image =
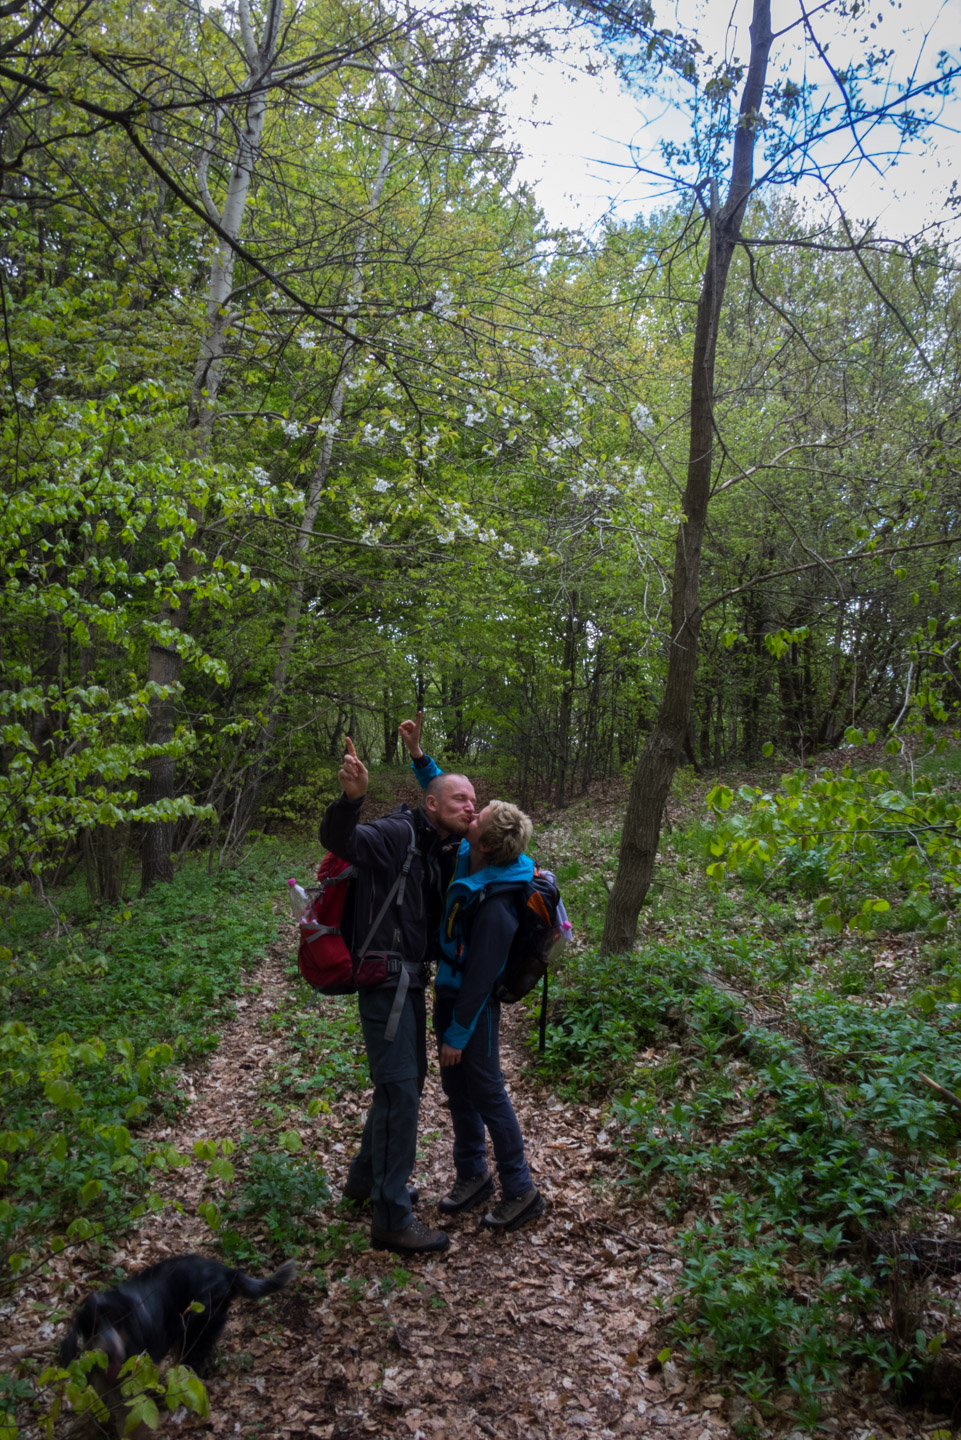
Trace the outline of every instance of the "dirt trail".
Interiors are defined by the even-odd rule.
[[[521,1079],[516,1012],[505,1011],[505,1069],[528,1145],[530,1162],[550,1205],[544,1220],[509,1237],[482,1231],[477,1214],[444,1221],[453,1243],[445,1257],[405,1259],[368,1249],[337,1262],[319,1277],[309,1272],[271,1307],[236,1306],[222,1345],[220,1366],[209,1384],[212,1433],[300,1437],[429,1436],[559,1437],[657,1433],[699,1440],[720,1440],[732,1433],[719,1414],[720,1396],[698,1402],[679,1376],[652,1376],[654,1299],[670,1289],[670,1240],[646,1234],[637,1215],[599,1204],[595,1194],[605,1155],[601,1110],[545,1103]],[[283,937],[253,978],[254,987],[203,1074],[182,1125],[165,1137],[185,1150],[197,1138],[241,1135],[256,1117],[261,1074],[281,1053],[260,1025],[289,979],[287,926]],[[184,1210],[172,1220],[146,1222],[129,1257],[138,1264],[178,1250],[210,1247],[210,1235],[195,1213],[204,1180],[198,1166],[171,1177]],[[422,1104],[419,1215],[440,1224],[435,1205],[451,1182],[449,1127],[434,1066]],[[331,1150],[320,1156],[337,1196],[365,1109],[368,1095],[353,1097],[316,1128]]]
[[[617,1204],[616,1157],[603,1132],[603,1110],[555,1102],[523,1079],[518,1011],[504,1011],[503,1060],[536,1178],[550,1202],[544,1219],[508,1237],[483,1231],[476,1214],[439,1221],[435,1201],[450,1185],[449,1128],[434,1064],[422,1103],[421,1216],[450,1230],[453,1245],[445,1257],[405,1259],[365,1249],[314,1271],[308,1254],[295,1286],[272,1301],[234,1306],[209,1386],[210,1420],[166,1419],[159,1433],[353,1440],[357,1437],[495,1437],[499,1440],[560,1440],[564,1437],[664,1436],[687,1440],[729,1440],[746,1409],[670,1362],[658,1368],[660,1302],[668,1298],[678,1266],[675,1232],[634,1202]],[[263,1076],[283,1058],[275,1033],[263,1023],[289,988],[292,927],[282,924],[277,942],[254,974],[216,1053],[190,1080],[191,1102],[178,1126],[153,1133],[187,1152],[196,1139],[231,1137],[238,1143],[263,1113],[259,1090]],[[205,1185],[202,1165],[169,1173],[164,1193],[181,1206],[149,1217],[111,1258],[131,1270],[179,1251],[213,1249],[210,1232],[196,1213]],[[69,1306],[104,1277],[84,1271],[78,1258],[59,1257],[51,1274],[22,1292],[3,1319],[1,1341],[52,1352],[57,1336],[43,1317],[42,1297]],[[337,1196],[369,1097],[352,1097],[315,1123],[313,1142]],[[853,1416],[834,1433],[847,1437],[920,1435],[893,1411]],[[57,1433],[68,1435],[76,1423],[65,1419]]]

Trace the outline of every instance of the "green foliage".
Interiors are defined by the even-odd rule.
[[[232,873],[207,874],[197,862],[181,867],[173,883],[116,908],[94,906],[81,885],[54,895],[56,924],[49,908],[25,896],[9,906],[6,933],[15,949],[3,965],[8,1019],[0,1029],[0,1235],[6,1283],[66,1246],[83,1243],[92,1254],[103,1237],[112,1245],[148,1209],[163,1205],[164,1173],[191,1165],[203,1166],[207,1188],[199,1209],[216,1233],[223,1222],[217,1196],[242,1191],[235,1177],[235,1146],[230,1139],[205,1138],[183,1153],[169,1143],[149,1144],[147,1123],[160,1113],[173,1120],[183,1106],[182,1067],[210,1052],[245,983],[245,974],[276,934],[277,900],[285,897],[284,879],[301,864],[300,856],[262,841],[255,862]],[[255,1150],[250,1172],[253,1209],[246,1223],[267,1243],[260,1207],[284,1245],[293,1226],[303,1240],[303,1215],[327,1199],[324,1174],[290,1149],[296,1131],[277,1126],[277,1151],[263,1157]],[[23,1360],[16,1372],[0,1373],[0,1404],[18,1417],[28,1412],[45,1426],[65,1407],[96,1413],[99,1402],[86,1377],[89,1357],[62,1373]],[[158,1389],[150,1372],[134,1367],[122,1383],[127,1412],[149,1426],[160,1400],[206,1412],[203,1389],[189,1371],[170,1369]],[[247,1258],[263,1258],[253,1240],[246,1240]]]
[[[729,872],[769,887],[795,891],[813,900],[826,931],[870,931],[887,922],[893,906],[903,928],[923,928],[934,935],[944,930],[961,886],[961,804],[950,791],[935,784],[930,775],[918,774],[913,783],[897,788],[888,772],[878,767],[860,774],[847,765],[839,775],[829,770],[813,777],[801,769],[783,778],[779,792],[741,785],[738,795],[744,809],[733,809],[734,794],[726,785],[715,786],[706,799],[716,818],[710,843],[713,859],[707,873],[720,885]]]
[[[390,757],[398,719],[422,696],[436,752],[514,784],[525,804],[548,791],[564,800],[634,764],[659,702],[664,672],[660,577],[670,570],[690,397],[691,324],[708,242],[686,204],[607,229],[594,242],[546,232],[497,135],[502,68],[474,10],[424,21],[414,46],[355,7],[302,5],[283,27],[283,73],[264,77],[264,123],[242,225],[245,257],[220,256],[240,304],[220,305],[205,218],[248,167],[235,164],[236,128],[212,126],[212,94],[246,94],[246,68],[234,10],[126,11],[111,4],[70,16],[71,53],[49,16],[18,38],[12,11],[3,38],[33,78],[10,91],[15,156],[0,215],[6,268],[0,353],[5,393],[0,451],[7,483],[0,533],[4,681],[0,694],[0,889],[41,888],[82,853],[93,891],[112,899],[138,824],[177,824],[177,840],[234,854],[256,817],[287,826],[319,808],[348,725],[366,757]],[[796,202],[752,200],[751,230],[763,243],[734,259],[719,352],[715,422],[722,444],[704,563],[705,641],[691,734],[702,760],[803,753],[836,741],[846,720],[877,721],[900,692],[926,724],[951,714],[958,584],[938,545],[955,527],[953,401],[958,385],[953,254],[930,241],[849,251],[844,228],[814,224]],[[810,117],[801,88],[776,84],[766,141]],[[198,214],[157,172],[194,173],[199,153],[208,194]],[[710,75],[702,97],[726,128],[734,77]],[[348,57],[363,35],[364,61],[309,72],[309,57],[333,48]],[[824,568],[799,562],[791,515]],[[103,117],[133,108],[140,140]],[[299,63],[300,104],[292,104],[287,79]]]
[[[666,975],[658,951],[600,959],[595,949],[587,949],[565,964],[561,973],[552,984],[552,1000],[545,1052],[538,1062],[537,1070],[565,1095],[572,1097],[589,1092],[614,1092],[634,1066],[637,1049],[665,1039],[670,1029],[669,1012],[697,989],[698,982],[693,967],[684,975],[674,971]]]
[[[317,813],[317,796],[327,794],[334,795],[337,790],[337,774],[340,762],[332,760],[326,763],[314,761],[307,766],[306,773],[302,774],[295,783],[279,791],[262,809],[262,815],[265,821],[284,822],[301,827]]]
[[[330,1099],[364,1088],[370,1081],[356,1001],[353,997],[325,1001],[321,1010],[316,996],[305,983],[297,979],[292,994],[281,1002],[270,1016],[269,1025],[284,1041],[285,1056],[265,1085],[265,1094],[272,1100],[282,1099],[305,1107],[310,1116],[323,1114],[329,1107]],[[291,979],[297,973],[291,965]]]
[[[138,1426],[156,1431],[160,1420],[159,1401],[172,1413],[182,1406],[204,1420],[209,1419],[210,1407],[204,1384],[187,1365],[172,1365],[161,1379],[158,1365],[146,1355],[131,1356],[122,1367],[117,1381],[111,1388],[111,1410],[103,1401],[91,1373],[106,1367],[107,1357],[102,1351],[84,1353],[66,1369],[55,1367],[42,1372],[38,1381],[40,1388],[55,1392],[43,1418],[44,1423],[52,1424],[59,1418],[64,1400],[77,1416],[90,1416],[99,1425],[111,1425],[111,1415],[123,1434],[139,1433]]]
[[[245,1248],[251,1242],[232,1229],[238,1225],[269,1241],[271,1247],[286,1253],[311,1242],[317,1222],[317,1212],[331,1198],[325,1172],[310,1156],[279,1152],[255,1152],[250,1158],[242,1179],[224,1206],[220,1242],[225,1252],[235,1258],[246,1253]]]
[[[314,1230],[312,1240],[312,1254],[317,1270],[318,1281],[323,1285],[327,1285],[331,1266],[338,1270],[341,1265],[348,1262],[354,1254],[366,1248],[368,1244],[367,1235],[356,1225],[356,1219],[335,1219],[326,1224],[318,1224]]]
[[[0,623],[8,640],[0,713],[6,761],[0,780],[0,836],[1,894],[53,871],[69,842],[104,827],[111,832],[132,822],[169,821],[213,812],[188,794],[148,801],[141,796],[147,761],[163,754],[182,761],[198,744],[193,727],[182,723],[162,745],[143,738],[150,706],[178,697],[180,685],[162,685],[144,678],[145,644],[178,645],[200,672],[215,681],[226,679],[226,669],[196,641],[155,616],[176,573],[175,561],[196,527],[191,515],[215,492],[226,509],[265,505],[263,496],[248,497],[224,469],[190,463],[158,441],[158,422],[171,398],[152,384],[133,384],[126,393],[109,388],[116,368],[107,366],[97,378],[97,396],[55,394],[25,435],[16,413],[9,413],[0,438],[0,452],[16,457],[13,486],[0,516]],[[215,565],[197,590],[215,604],[226,604],[247,567]],[[159,523],[166,537],[151,553],[140,551],[141,539]],[[50,662],[63,646],[81,662],[71,667]],[[81,302],[66,302],[57,322],[70,325]]]
[[[15,944],[21,931],[29,940],[31,951],[7,951],[2,980],[10,1018],[0,1028],[0,1138],[4,1197],[0,1204],[0,1240],[4,1268],[12,1274],[39,1255],[80,1240],[118,1234],[146,1208],[160,1205],[156,1181],[164,1170],[191,1162],[168,1146],[145,1145],[141,1133],[146,1121],[161,1111],[171,1117],[180,1109],[179,1067],[216,1046],[217,1022],[229,1016],[246,969],[274,931],[275,915],[254,873],[209,877],[193,864],[184,868],[173,884],[101,917],[92,929],[37,932],[35,901],[18,900],[9,917],[7,935]]]
[[[782,851],[763,867],[751,852],[739,875],[706,888],[692,861],[718,838],[695,820],[683,832],[673,829],[660,859],[657,899],[641,918],[651,938],[616,960],[575,948],[553,979],[548,1052],[531,1063],[560,1095],[610,1101],[604,1130],[619,1155],[621,1183],[642,1191],[680,1231],[682,1267],[669,1318],[674,1339],[698,1368],[729,1382],[767,1419],[787,1411],[801,1428],[815,1428],[827,1398],[859,1367],[870,1368],[882,1385],[900,1391],[921,1377],[931,1360],[925,1327],[891,1324],[890,1262],[874,1259],[865,1237],[880,1231],[919,1228],[956,1204],[958,1115],[918,1078],[925,1075],[953,1094],[961,1089],[957,1052],[961,967],[951,919],[942,938],[927,939],[916,968],[924,983],[905,984],[887,960],[895,911],[878,911],[876,925],[845,940],[823,936],[815,909],[839,854],[834,842],[849,820],[844,807],[821,817],[824,830],[815,843],[798,844],[796,809],[785,802]],[[573,828],[553,868],[569,877],[565,889],[577,930],[579,887],[609,852],[610,838],[589,825]],[[872,773],[859,782],[861,803],[893,787]],[[717,788],[711,804],[726,826],[736,793]],[[808,803],[804,786],[788,793],[799,808]],[[897,860],[893,844],[882,851],[882,866]],[[878,885],[864,860],[862,885]],[[938,775],[952,774],[949,756]]]
[[[791,1011],[797,1029],[825,1060],[819,1075],[812,1078],[799,1046],[766,1029],[746,1024],[738,1008],[708,978],[719,957],[717,943],[707,948],[649,946],[609,966],[587,951],[568,967],[541,1071],[563,1094],[616,1093],[611,1106],[617,1145],[635,1178],[674,1216],[699,1204],[708,1214],[683,1233],[683,1267],[675,1310],[675,1334],[698,1365],[730,1372],[765,1414],[786,1386],[799,1424],[816,1421],[821,1400],[852,1363],[870,1363],[899,1386],[921,1367],[923,1359],[873,1335],[874,1318],[885,1306],[883,1285],[851,1241],[864,1230],[883,1228],[904,1208],[936,1207],[952,1183],[947,1157],[959,1136],[955,1118],[915,1080],[919,1070],[956,1089],[961,1075],[952,1057],[957,1024],[954,1007],[922,1013],[910,1003],[889,1003],[871,1011],[824,990],[794,990]],[[754,979],[760,983],[779,948],[754,941]]]
[[[494,51],[476,32],[474,11],[377,42],[366,10],[304,5],[284,28],[284,81],[264,87],[266,119],[247,205],[245,251],[275,270],[276,286],[237,260],[230,305],[212,304],[211,235],[107,117],[122,107],[159,164],[203,174],[216,206],[234,175],[234,126],[209,127],[212,93],[243,95],[247,72],[232,10],[99,7],[29,26],[11,52],[29,82],[4,90],[14,157],[3,192],[2,408],[0,895],[8,897],[0,962],[4,1238],[12,1269],[155,1204],[152,1176],[191,1158],[143,1144],[145,1118],[178,1111],[178,1065],[206,1052],[273,920],[264,885],[183,872],[149,902],[121,903],[140,825],[176,824],[185,850],[209,840],[211,868],[240,851],[258,816],[283,827],[316,816],[331,789],[346,728],[369,758],[392,754],[397,720],[426,698],[430,747],[531,803],[549,791],[564,800],[631,767],[661,698],[665,599],[686,449],[692,322],[709,240],[685,206],[608,229],[596,243],[545,234],[497,139]],[[691,898],[697,843],[671,838],[650,908],[669,937],[614,968],[588,949],[558,973],[545,1072],[565,1094],[617,1095],[625,1164],[676,1211],[687,1194],[803,1211],[807,1232],[743,1257],[744,1335],[721,1346],[759,1403],[786,1373],[803,1423],[837,1363],[803,1328],[803,1303],[825,1326],[858,1305],[852,1266],[837,1311],[821,1268],[796,1306],[784,1278],[790,1264],[839,1246],[834,1231],[926,1203],[953,1126],[911,1087],[905,1056],[954,1089],[948,1054],[961,981],[950,959],[888,1005],[869,946],[891,924],[949,937],[960,866],[951,777],[797,773],[778,794],[717,788],[714,879],[748,880],[756,908],[744,923],[739,885],[714,896],[715,933]],[[767,753],[806,757],[856,723],[889,721],[895,696],[920,730],[949,722],[956,698],[957,570],[940,547],[956,528],[957,289],[953,254],[932,244],[860,245],[791,204],[752,205],[754,245],[733,260],[711,418],[720,439],[703,576],[704,643],[691,734],[704,762]],[[236,1245],[292,1241],[324,1183],[302,1157],[293,1106],[320,1123],[332,1098],[365,1083],[354,1011],[346,1006],[296,1019],[292,1045],[264,1088],[264,1151],[239,1186],[224,1146],[196,1154],[218,1187],[234,1185],[233,1233],[212,1197],[203,1212]],[[751,1217],[725,1225],[722,1203],[701,1240],[721,1290],[691,1294],[692,1345],[717,1324]],[[582,943],[597,939],[617,842],[608,835],[561,875]],[[789,1008],[795,1048],[781,1051],[704,980],[712,966]],[[732,74],[705,75],[706,127],[666,159],[699,166],[736,121]],[[791,133],[813,115],[797,85],[775,81],[768,162],[803,156]],[[79,862],[101,909],[66,910],[58,883]],[[652,36],[652,52],[693,77],[697,55]],[[808,1041],[831,1057],[814,1087],[795,1054]],[[162,796],[148,786],[163,761],[177,770]],[[849,1140],[859,1109],[873,1132],[866,1148]],[[700,782],[686,773],[673,786],[676,804]],[[814,905],[824,933],[798,938]],[[853,996],[869,998],[879,1022],[860,1018]],[[297,66],[337,50],[337,67]],[[272,1218],[259,1234],[253,1193]],[[866,54],[864,85],[883,61]]]

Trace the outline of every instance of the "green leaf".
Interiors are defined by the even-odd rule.
[[[218,1231],[222,1223],[221,1213],[217,1204],[212,1201],[201,1201],[197,1207],[197,1213],[214,1232]]]
[[[143,1395],[134,1401],[129,1407],[124,1426],[124,1435],[133,1435],[141,1424],[152,1430],[156,1430],[159,1425],[160,1416],[156,1403],[148,1395]]]
[[[202,1381],[190,1368],[184,1365],[170,1367],[166,1374],[166,1404],[170,1410],[176,1410],[181,1404],[204,1420],[209,1417],[209,1402],[206,1390]]]
[[[733,791],[725,785],[716,785],[707,793],[706,802],[710,808],[719,811],[725,811],[729,809],[734,797]]]

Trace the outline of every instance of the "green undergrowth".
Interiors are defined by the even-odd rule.
[[[333,1099],[368,1086],[369,1079],[357,1002],[353,996],[321,1000],[303,981],[297,979],[293,960],[290,968],[291,990],[272,1013],[268,1022],[273,1033],[284,1041],[284,1058],[274,1067],[263,1086],[266,1101],[295,1103],[327,1109]]]
[[[111,907],[92,905],[82,885],[68,886],[42,900],[23,897],[7,904],[0,955],[0,993],[7,1018],[0,1027],[0,1291],[15,1289],[66,1247],[81,1246],[94,1269],[145,1211],[164,1207],[164,1173],[193,1163],[204,1166],[208,1197],[236,1194],[235,1209],[242,1220],[256,1210],[258,1233],[270,1250],[272,1215],[289,1217],[295,1197],[304,1206],[327,1194],[323,1174],[295,1175],[298,1159],[284,1147],[293,1143],[278,1125],[250,1138],[249,1155],[237,1156],[233,1142],[208,1136],[185,1152],[150,1139],[149,1121],[173,1121],[185,1106],[184,1068],[210,1054],[277,930],[277,902],[285,898],[287,876],[304,870],[306,845],[260,840],[238,869],[211,873],[200,856],[178,867],[174,881]],[[40,1356],[25,1356],[13,1370],[0,1372],[0,1425],[6,1412],[12,1436],[17,1412],[48,1425],[66,1397],[76,1411],[95,1404],[79,1361],[69,1375],[43,1369]],[[125,1382],[131,1416],[153,1404],[141,1375]],[[206,1197],[200,1211],[219,1229],[220,1205]],[[66,1310],[49,1317],[57,1329],[66,1321]],[[235,1165],[246,1178],[237,1186]],[[175,1386],[173,1404],[184,1401]]]
[[[961,966],[952,891],[953,851],[940,830],[938,884],[918,888],[912,867],[901,873],[886,832],[848,854],[852,842],[801,844],[788,801],[761,807],[762,830],[776,812],[775,838],[731,852],[712,886],[706,876],[720,833],[692,784],[680,781],[690,820],[665,833],[637,947],[629,957],[600,957],[598,944],[618,847],[586,805],[541,826],[533,852],[557,872],[578,939],[552,970],[546,1052],[536,1055],[537,1000],[531,997],[532,1065],[560,1097],[606,1106],[616,1157],[606,1182],[625,1187],[674,1230],[682,1268],[662,1322],[695,1367],[750,1402],[742,1433],[780,1416],[813,1431],[852,1375],[908,1395],[927,1373],[952,1324],[946,1300],[931,1297],[883,1237],[945,1234],[944,1218],[961,1211],[957,1110],[936,1090],[961,1091]],[[12,1280],[64,1245],[115,1237],[159,1200],[163,1170],[192,1162],[208,1167],[202,1210],[219,1253],[252,1269],[297,1254],[321,1287],[352,1284],[351,1256],[367,1240],[346,1202],[333,1211],[321,1155],[326,1114],[368,1083],[355,1000],[319,1004],[295,974],[264,1024],[276,1058],[264,1068],[252,1129],[238,1146],[209,1137],[189,1156],[144,1144],[144,1123],[154,1115],[174,1119],[182,1103],[182,1068],[207,1054],[275,928],[286,876],[308,879],[317,846],[306,840],[283,847],[262,844],[242,871],[210,877],[200,865],[184,867],[174,884],[108,911],[92,911],[80,893],[58,896],[55,909],[25,901],[8,916],[0,978],[8,1019],[0,1034],[3,1074],[0,1225],[6,1275]],[[938,796],[943,772],[920,768],[928,817],[945,824],[951,801]],[[850,794],[861,807],[884,796],[890,829],[894,786],[876,777]],[[818,825],[827,825],[837,793],[815,797]],[[10,1396],[27,1381],[22,1371],[0,1378]],[[857,888],[856,903],[845,896],[845,874]]]
[[[233,1264],[260,1264],[273,1254],[295,1255],[313,1244],[320,1214],[331,1198],[325,1171],[320,1163],[299,1148],[292,1154],[288,1149],[262,1150],[251,1136],[251,1153],[243,1175],[231,1190],[216,1225],[219,1247],[225,1258]]]
[[[112,1240],[149,1205],[158,1206],[157,1179],[164,1169],[190,1161],[166,1148],[143,1144],[144,1123],[158,1115],[172,1120],[183,1105],[182,1068],[212,1050],[249,973],[276,932],[275,898],[283,892],[284,855],[264,842],[244,868],[210,875],[200,862],[182,865],[173,882],[110,909],[93,909],[81,890],[66,889],[46,903],[29,897],[13,903],[5,917],[0,983],[7,1018],[0,1028],[0,1177],[0,1278],[10,1283],[20,1271],[69,1244],[95,1242],[102,1233]]]
[[[882,930],[945,932],[961,885],[961,804],[955,768],[955,748],[930,753],[916,765],[858,767],[851,762],[835,769],[808,771],[801,768],[780,777],[777,785],[714,785],[706,799],[712,814],[708,875],[720,886],[730,875],[756,889],[798,895],[812,902],[819,925],[826,933],[870,933]]]
[[[264,1023],[277,1048],[276,1061],[262,1072],[256,1108],[255,1132],[249,1138],[250,1159],[226,1193],[222,1207],[208,1213],[221,1253],[234,1264],[257,1265],[273,1254],[296,1255],[311,1262],[322,1289],[329,1281],[325,1266],[342,1266],[359,1246],[366,1246],[366,1233],[345,1215],[332,1213],[327,1176],[312,1150],[324,1148],[322,1137],[326,1118],[339,1098],[365,1090],[370,1081],[355,997],[321,1000],[298,977],[292,955],[289,974],[290,983]]]
[[[957,1151],[961,1113],[919,1077],[961,1093],[961,960],[949,882],[930,889],[940,921],[919,917],[916,933],[884,930],[875,911],[870,926],[826,927],[815,903],[821,882],[834,885],[830,915],[865,913],[844,903],[843,885],[819,856],[805,856],[809,879],[771,853],[774,877],[728,875],[712,888],[704,878],[714,832],[695,808],[688,825],[665,836],[650,902],[642,913],[639,945],[630,956],[600,957],[597,880],[610,869],[613,844],[575,827],[558,866],[568,911],[588,946],[565,956],[554,975],[545,1054],[532,1061],[545,1082],[565,1098],[606,1102],[617,1159],[613,1181],[643,1196],[677,1232],[682,1268],[664,1324],[695,1366],[750,1402],[740,1429],[748,1436],[780,1414],[812,1432],[831,1408],[833,1394],[856,1373],[905,1397],[919,1392],[944,1341],[951,1301],[932,1298],[906,1262],[892,1259],[886,1236],[944,1235],[944,1217],[961,1211],[961,1174]],[[890,846],[873,843],[858,851],[857,886],[875,896],[892,875]]]

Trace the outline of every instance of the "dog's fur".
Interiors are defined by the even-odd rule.
[[[190,1254],[166,1259],[135,1274],[114,1289],[90,1294],[80,1307],[60,1350],[61,1365],[67,1365],[82,1351],[101,1350],[107,1354],[106,1383],[114,1384],[126,1359],[145,1352],[158,1364],[172,1350],[198,1373],[203,1372],[225,1326],[231,1301],[238,1295],[253,1299],[277,1292],[292,1281],[297,1267],[291,1259],[265,1279],[256,1279],[205,1256]],[[196,1302],[203,1310],[191,1309]]]

